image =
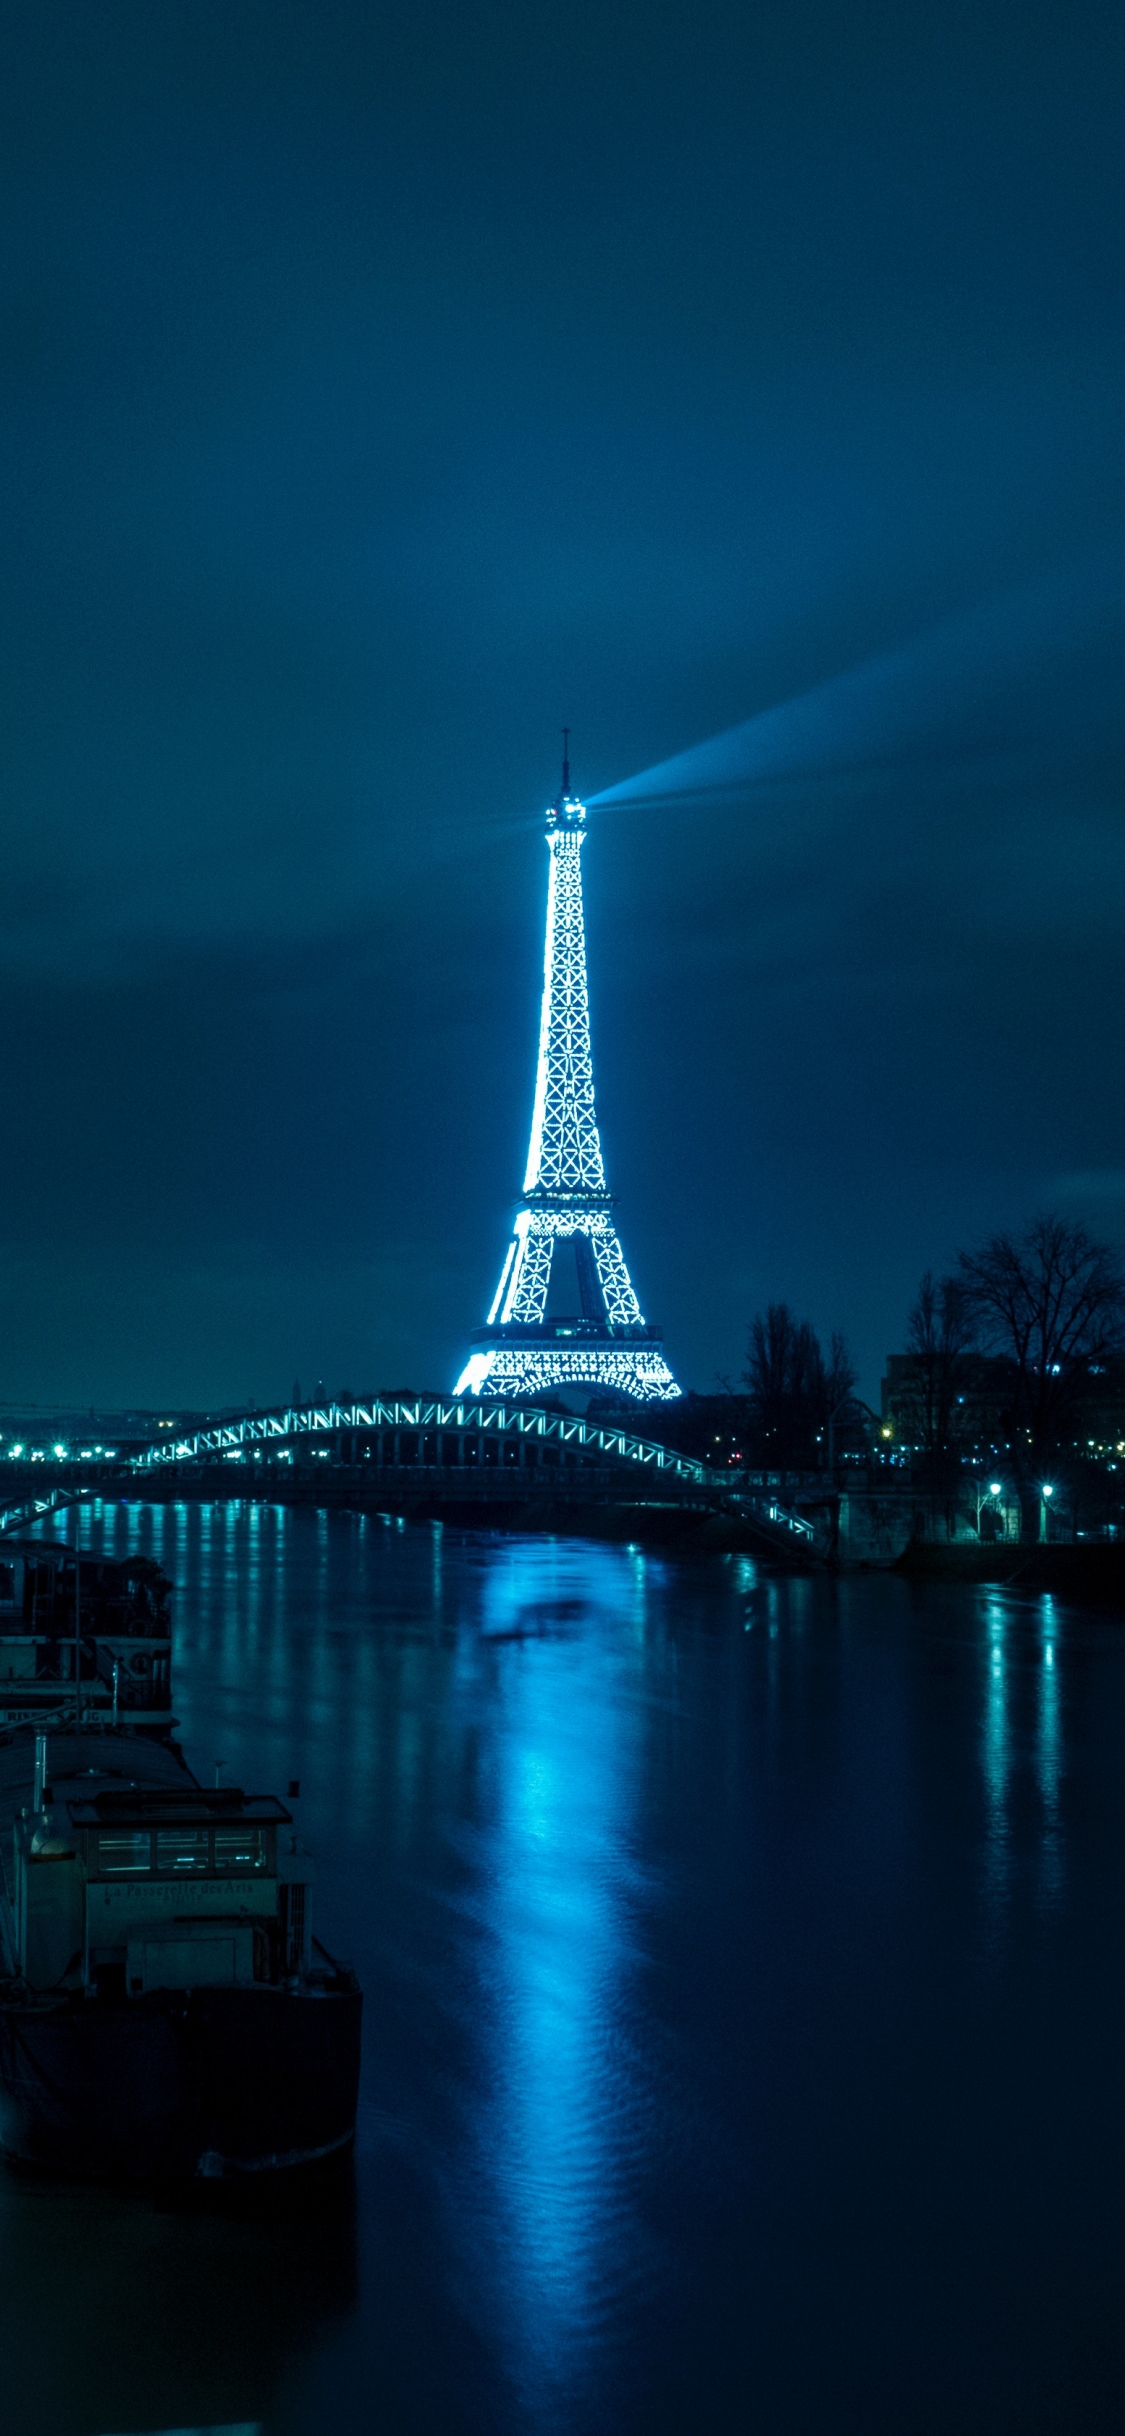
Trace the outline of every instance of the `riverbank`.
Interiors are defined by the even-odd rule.
[[[946,1544],[912,1541],[892,1568],[899,1573],[950,1583],[1003,1585],[1050,1593],[1068,1601],[1125,1612],[1125,1545],[1106,1542],[1045,1545],[1003,1543],[980,1546],[960,1543]]]
[[[285,1475],[280,1468],[215,1465],[185,1473],[162,1471],[128,1480],[128,1495],[156,1504],[241,1501],[342,1512],[390,1513],[410,1523],[441,1523],[449,1528],[518,1537],[568,1538],[642,1546],[681,1557],[744,1553],[779,1573],[898,1573],[948,1584],[1009,1584],[1125,1615],[1125,1543],[1048,1544],[937,1542],[908,1539],[903,1500],[870,1495],[799,1502],[812,1521],[815,1537],[806,1541],[736,1510],[709,1510],[686,1499],[631,1499],[583,1494],[578,1481],[563,1487],[566,1475],[515,1496],[502,1474],[474,1480],[472,1496],[459,1493],[448,1473],[435,1466],[422,1480],[345,1466]]]

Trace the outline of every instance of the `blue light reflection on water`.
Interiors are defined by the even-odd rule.
[[[1063,1886],[1063,1838],[1061,1804],[1063,1757],[1061,1698],[1062,1668],[1060,1652],[1066,1622],[1053,1596],[1044,1593],[1039,1603],[1039,1679],[1037,1747],[1037,1776],[1043,1816],[1041,1850],[1041,1888],[1044,1905],[1054,1905],[1061,1897]]]
[[[1116,2429],[1125,2364],[1119,2191],[1125,2166],[1120,1861],[1125,1835],[1125,1639],[1116,1625],[998,1592],[930,1590],[890,1579],[788,1580],[740,1559],[686,1567],[639,1549],[486,1537],[241,1502],[87,1508],[82,1543],[151,1549],[177,1578],[175,1706],[199,1773],[270,1788],[301,1778],[300,1826],[318,1853],[320,1933],[355,1957],[368,1992],[354,2276],[341,2252],[331,2305],[314,2236],[288,2235],[293,2276],[268,2375],[234,2312],[205,2311],[213,2420],[257,2418],[272,2433],[385,2425],[417,2431],[783,2430]],[[40,2308],[49,2309],[61,2251],[89,2362],[102,2356],[89,2222],[57,2213],[42,2248]],[[21,2325],[35,2323],[37,2256],[18,2189],[0,2191],[0,2252],[22,2263]],[[162,2233],[167,2272],[220,2275],[210,2233]],[[95,2436],[56,2388],[38,2360],[42,2436]],[[179,2411],[107,2415],[98,2425],[193,2424],[186,2386]],[[19,2349],[0,2284],[0,2338]]]
[[[632,1920],[647,1892],[637,1852],[638,1718],[605,1697],[604,1664],[590,1669],[590,1642],[621,1651],[625,1667],[645,1632],[647,1581],[643,1556],[557,1542],[521,1542],[508,1548],[486,1577],[481,1617],[482,1638],[518,1644],[494,1690],[500,1709],[488,1832],[481,1858],[487,1897],[482,1913],[491,1954],[485,2033],[492,2056],[491,2093],[475,2124],[478,2170],[492,2193],[496,2274],[510,2295],[512,2326],[520,2331],[522,2360],[514,2362],[525,2397],[572,2396],[597,2353],[615,2293],[646,2249],[631,2197],[630,2159],[646,2137],[645,2067],[634,2051],[626,2088],[621,2068],[630,2051],[628,1979],[640,1959]]]
[[[984,1655],[986,1669],[982,1724],[982,1769],[986,1798],[986,1821],[984,1886],[985,1908],[994,1929],[1001,1927],[1009,1886],[1010,1856],[1010,1827],[1008,1809],[1009,1774],[1011,1761],[1010,1680],[1012,1660],[1008,1647],[1009,1615],[1003,1597],[996,1595],[987,1598],[987,1630]]]

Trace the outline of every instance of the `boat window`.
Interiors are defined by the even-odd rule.
[[[157,1870],[179,1873],[207,1872],[209,1860],[209,1838],[207,1829],[171,1828],[157,1831]]]
[[[263,1838],[260,1827],[245,1825],[234,1825],[215,1828],[215,1872],[258,1870],[264,1866]]]
[[[107,1875],[147,1873],[151,1866],[151,1838],[148,1829],[100,1834],[98,1840],[98,1862],[101,1873]]]

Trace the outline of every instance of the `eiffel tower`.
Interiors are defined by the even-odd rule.
[[[645,1324],[611,1215],[615,1203],[606,1186],[594,1101],[580,860],[587,808],[570,792],[569,755],[564,751],[562,787],[545,820],[550,858],[543,997],[530,1143],[522,1199],[487,1325],[472,1335],[473,1349],[454,1393],[511,1397],[576,1386],[614,1392],[646,1401],[675,1398],[681,1393],[663,1357],[660,1330]],[[548,1293],[556,1251],[562,1238],[572,1242],[580,1311],[570,1316],[547,1316]]]

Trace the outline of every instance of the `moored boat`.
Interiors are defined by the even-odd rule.
[[[138,1554],[121,1560],[54,1542],[16,1539],[0,1537],[0,1724],[15,1724],[55,1715],[63,1702],[73,1707],[80,1702],[83,1715],[168,1731],[171,1719],[171,1649],[169,1605],[172,1585],[154,1560]]]
[[[118,1655],[117,1722],[99,1696],[114,1680],[96,1636],[93,1662],[76,1671],[76,1689],[48,1721],[26,1716],[0,1734],[0,2149],[27,2164],[104,2179],[170,2182],[272,2174],[343,2156],[354,2138],[362,1997],[350,1966],[336,1962],[311,1935],[313,1865],[296,1832],[292,1810],[276,1796],[200,1785],[168,1731],[123,1722]]]

